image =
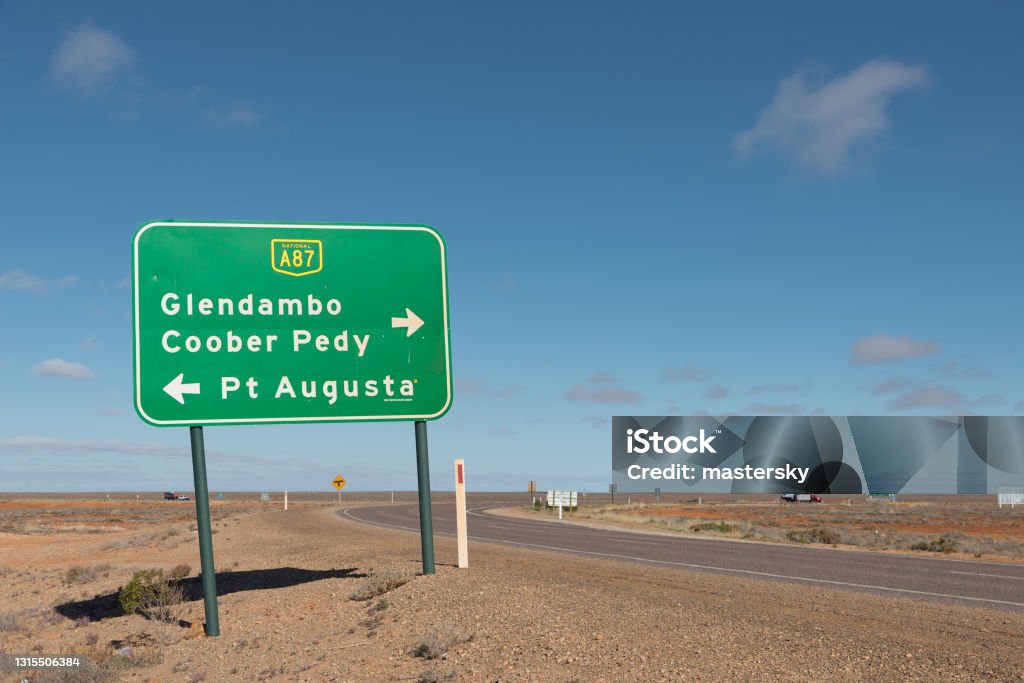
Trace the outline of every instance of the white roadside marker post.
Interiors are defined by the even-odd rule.
[[[558,508],[559,520],[563,520],[562,519],[563,508],[561,498],[559,498]]]
[[[284,510],[287,511],[288,507],[288,493],[286,489],[284,492]]]
[[[464,459],[455,460],[456,488],[456,512],[457,530],[458,568],[468,568],[468,547],[467,518],[465,488]]]

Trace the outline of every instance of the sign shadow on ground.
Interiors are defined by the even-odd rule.
[[[311,582],[329,579],[359,579],[367,577],[353,568],[318,570],[289,567],[236,571],[216,572],[217,595],[221,596],[235,592],[286,588]],[[72,620],[85,617],[93,621],[125,616],[118,599],[118,590],[83,600],[66,602],[53,607],[58,614]],[[203,599],[201,577],[189,577],[176,582],[182,590],[185,603]]]

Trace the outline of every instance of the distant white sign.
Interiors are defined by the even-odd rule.
[[[998,493],[998,501],[999,507],[1010,504],[1011,508],[1017,505],[1024,505],[1024,488],[1018,487],[1000,487]]]
[[[560,505],[563,507],[577,507],[577,491],[574,490],[570,491],[549,490],[547,493],[547,507],[556,507]]]

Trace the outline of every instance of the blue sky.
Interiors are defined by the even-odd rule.
[[[1021,307],[1022,179],[1020,3],[867,3],[836,8],[818,3],[518,3],[501,7],[467,3],[309,4],[298,9],[240,3],[149,5],[126,3],[0,3],[0,385],[0,490],[83,490],[191,488],[187,431],[148,427],[132,412],[129,247],[134,229],[153,219],[413,223],[434,225],[447,240],[455,396],[452,412],[429,427],[434,489],[451,489],[451,460],[465,457],[471,488],[525,490],[526,482],[600,490],[610,481],[609,417],[618,414],[1024,414]],[[353,490],[415,488],[412,424],[207,428],[210,489],[327,489],[339,471]]]

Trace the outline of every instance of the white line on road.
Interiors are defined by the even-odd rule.
[[[778,574],[740,569],[654,559],[619,554],[580,550],[556,546],[512,541],[473,536],[477,540],[585,555],[631,560],[649,563],[732,573],[755,576],[865,589],[977,602],[1007,605],[1024,609],[1024,603],[967,596],[857,583]],[[420,531],[415,528],[365,520],[351,515],[347,507],[343,513],[354,520],[376,525],[412,531]],[[451,536],[442,532],[435,533]]]
[[[948,571],[948,573],[968,575],[974,576],[991,577],[1009,579],[1020,580],[1024,580],[1024,577],[995,574],[980,573],[970,572],[952,571]]]

